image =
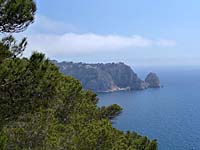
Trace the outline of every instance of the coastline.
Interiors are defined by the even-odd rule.
[[[105,91],[93,91],[96,93],[109,93],[121,91],[128,91],[132,89],[129,87],[125,87],[127,88],[115,88]]]

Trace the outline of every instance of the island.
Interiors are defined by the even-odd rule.
[[[79,62],[81,63],[68,62],[62,61],[64,62],[59,62],[55,60],[51,61],[57,66],[58,66],[60,71],[64,74],[70,76],[71,76],[79,80],[82,84],[84,89],[89,90],[96,92],[110,92],[122,90],[143,90],[149,88],[159,88],[160,86],[160,81],[158,77],[155,73],[149,73],[145,80],[146,81],[141,80],[136,73],[132,70],[130,66],[127,65],[122,62],[116,63],[110,63],[102,64],[104,63],[90,64],[85,63]]]
[[[145,83],[149,84],[148,85],[148,87],[153,88],[159,88],[160,86],[160,81],[157,75],[156,74],[151,72],[152,73],[149,73],[145,79]]]

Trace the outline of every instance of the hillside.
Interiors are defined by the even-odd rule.
[[[79,80],[82,84],[84,89],[93,90],[91,91],[98,92],[109,92],[121,90],[142,90],[147,88],[156,87],[160,87],[160,83],[159,79],[155,73],[150,73],[147,77],[145,81],[141,80],[137,75],[131,68],[131,67],[121,62],[119,63],[109,63],[105,64],[101,63],[93,64],[80,63],[66,62],[58,62],[54,60],[53,63],[57,66],[59,67],[60,71],[66,75],[68,75],[73,77]]]

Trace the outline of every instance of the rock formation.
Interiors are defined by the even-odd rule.
[[[95,64],[77,63],[69,62],[62,62],[52,61],[53,63],[59,67],[60,71],[66,75],[72,76],[73,77],[79,80],[82,84],[84,89],[93,90],[91,91],[98,92],[108,92],[122,90],[141,90],[145,89],[149,87],[153,87],[153,85],[157,83],[156,80],[154,82],[154,78],[150,76],[153,80],[152,82],[148,80],[147,79],[148,83],[147,83],[139,78],[136,73],[134,73],[130,66],[120,62],[121,63],[109,63],[105,64],[101,63]]]
[[[149,73],[145,79],[145,83],[149,84],[147,86],[151,88],[159,88],[160,86],[160,81],[158,77],[155,73]]]

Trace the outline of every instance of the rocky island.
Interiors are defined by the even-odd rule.
[[[145,79],[145,83],[149,84],[148,85],[148,87],[153,88],[159,88],[160,86],[160,81],[157,75],[156,74],[151,72],[152,73],[149,73]]]
[[[119,63],[110,63],[102,64],[104,63],[90,64],[83,63],[63,62],[58,62],[54,60],[53,63],[59,67],[60,71],[66,75],[71,76],[79,80],[82,84],[84,89],[91,90],[95,92],[110,92],[122,90],[143,90],[147,88],[156,88],[160,87],[160,83],[159,79],[155,73],[151,73],[146,77],[145,81],[141,80],[137,75],[131,68],[131,67],[121,62]]]

